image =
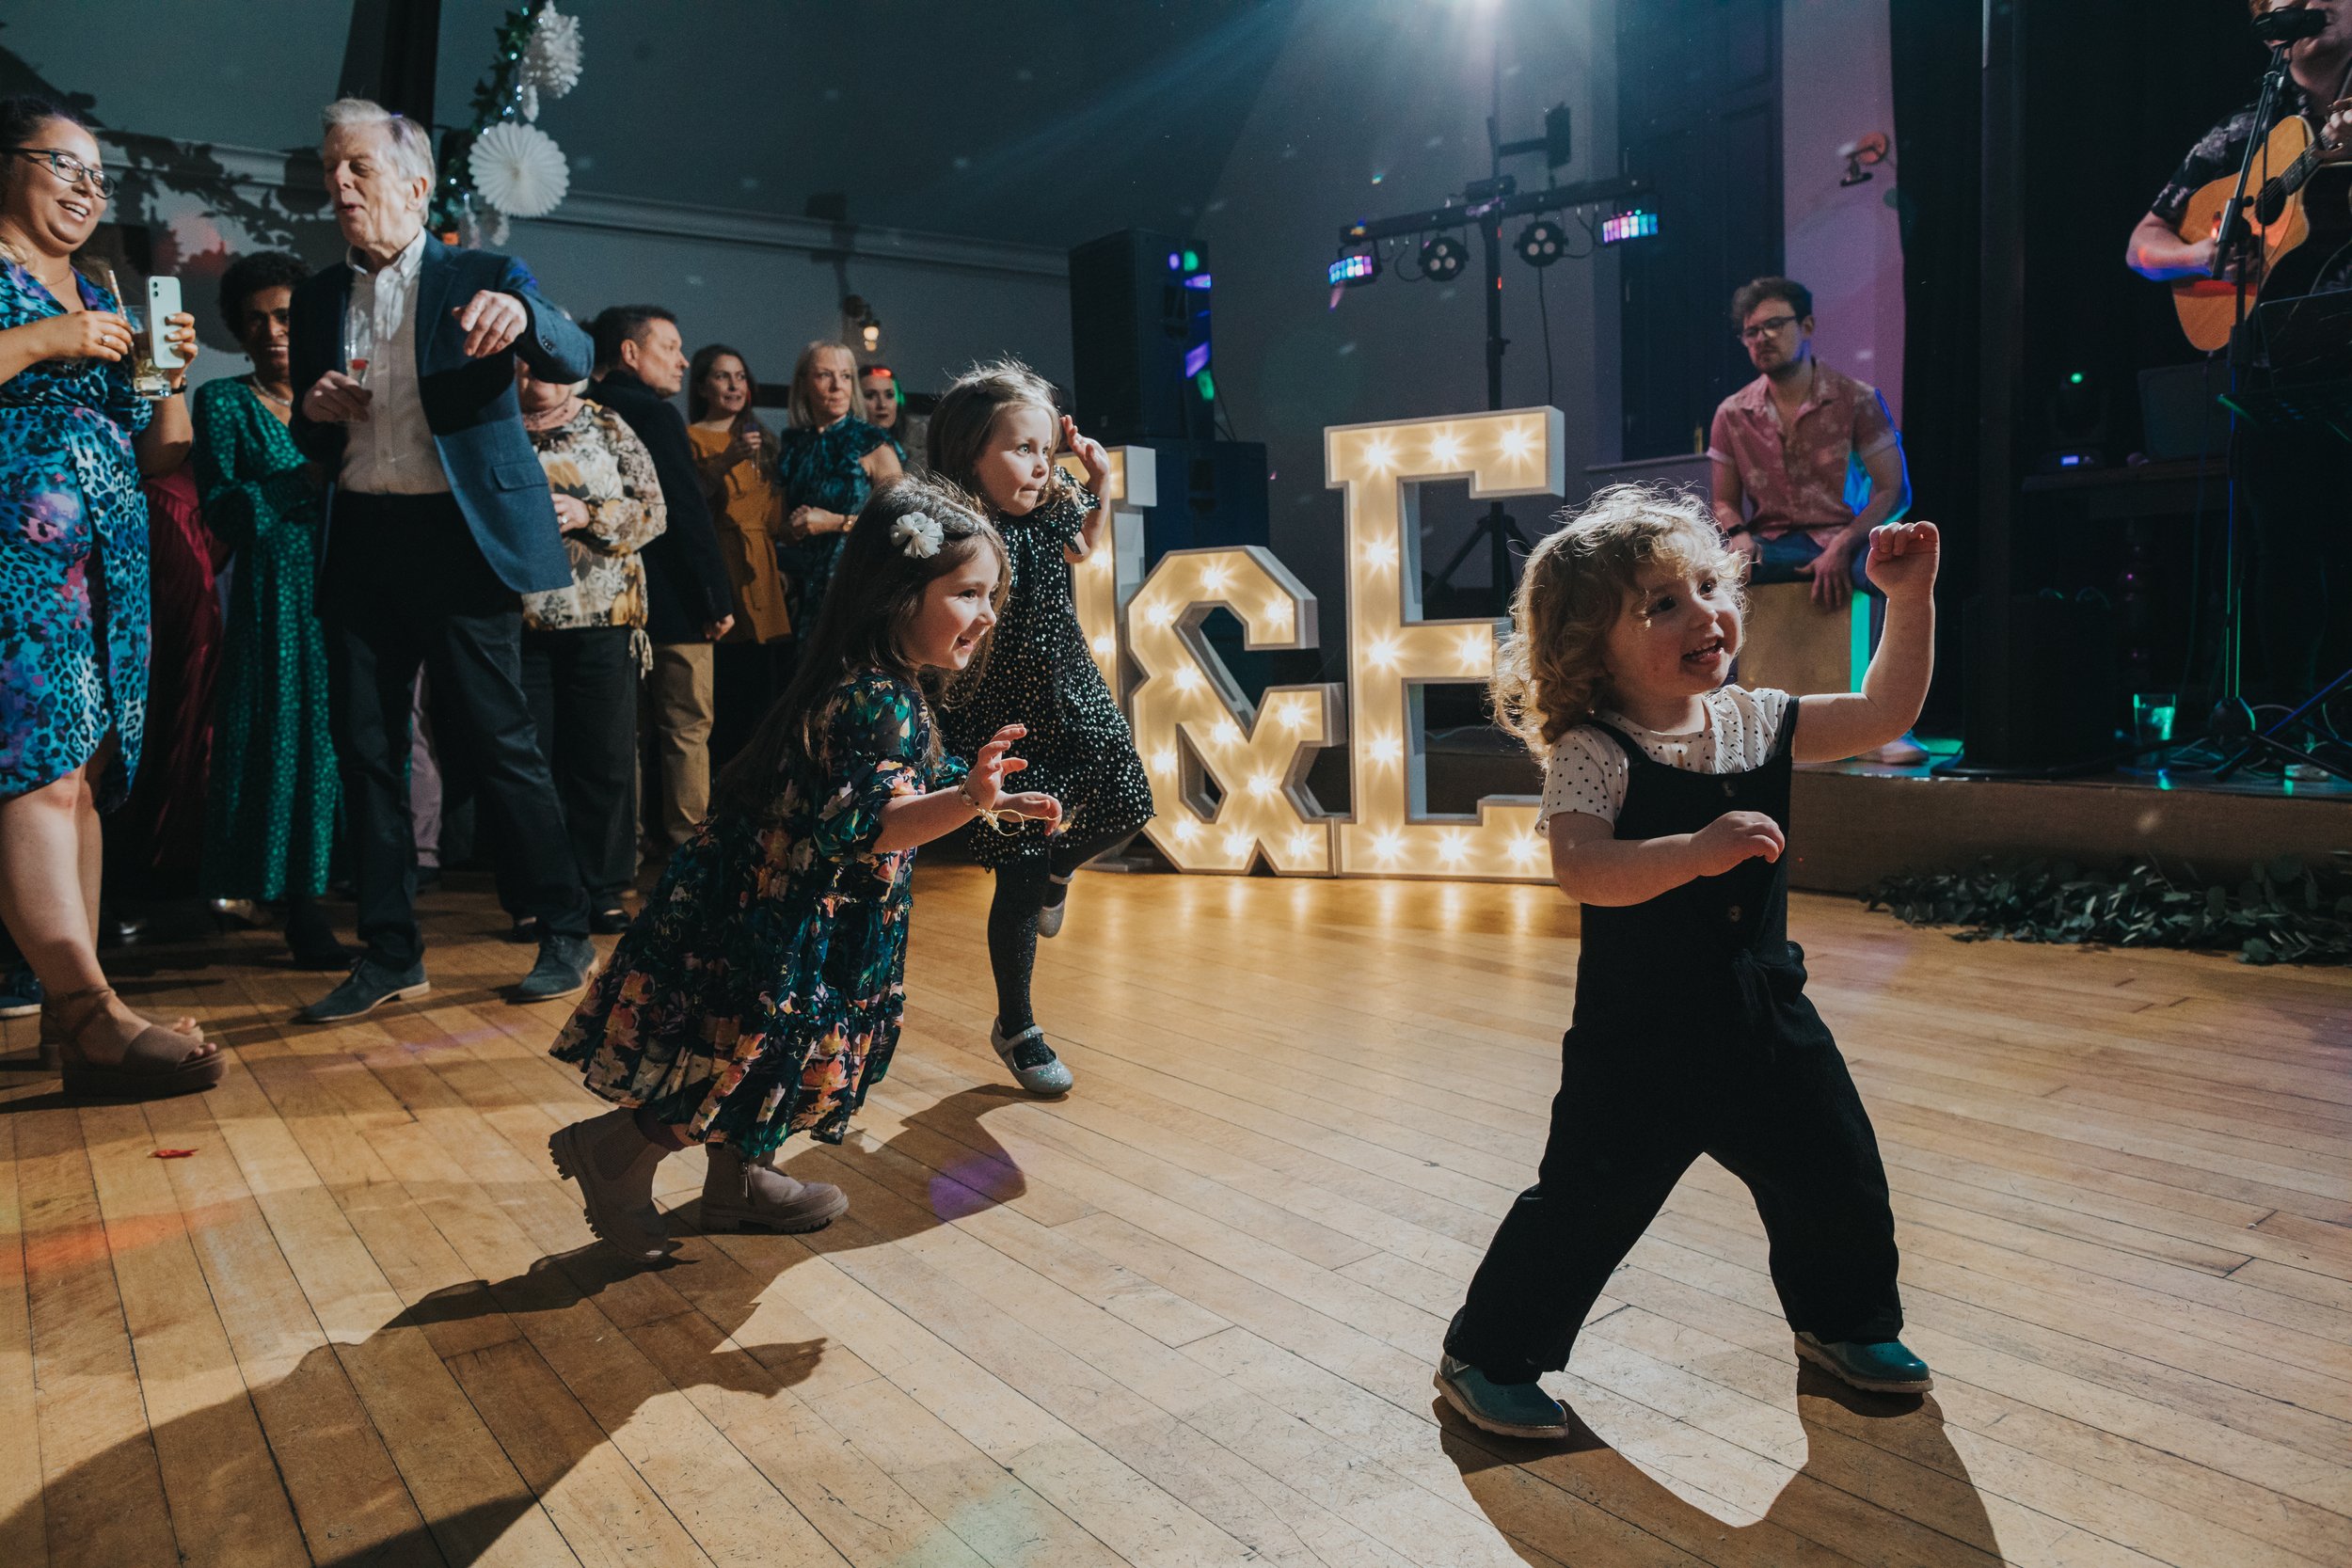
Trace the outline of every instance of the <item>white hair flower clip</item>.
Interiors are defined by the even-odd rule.
[[[913,559],[928,559],[938,555],[944,542],[944,529],[940,522],[925,513],[917,511],[903,515],[893,526],[893,540],[903,554]]]

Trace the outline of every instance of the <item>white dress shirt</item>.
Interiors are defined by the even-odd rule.
[[[345,320],[345,344],[349,345],[355,325],[373,324],[373,349],[364,384],[372,397],[367,420],[349,423],[339,479],[342,486],[360,493],[418,495],[448,493],[451,489],[422,408],[418,375],[416,315],[424,233],[421,229],[392,262],[371,272],[366,256],[355,249],[346,252],[353,276]]]

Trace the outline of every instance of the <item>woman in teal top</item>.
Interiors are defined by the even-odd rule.
[[[903,476],[905,451],[890,435],[855,417],[858,370],[853,353],[845,344],[820,340],[804,347],[795,366],[787,405],[788,425],[780,437],[777,460],[789,542],[779,546],[780,562],[789,579],[791,623],[805,636],[812,635],[847,533],[876,486]]]
[[[341,792],[328,729],[328,681],[324,639],[311,607],[323,518],[322,483],[287,432],[291,403],[288,325],[292,290],[309,270],[291,254],[264,252],[240,258],[221,277],[219,309],[256,367],[249,376],[209,382],[195,394],[196,464],[207,523],[236,551],[218,689],[201,881],[207,896],[284,903],[288,944],[304,968],[342,969],[349,958],[317,900],[326,885]]]

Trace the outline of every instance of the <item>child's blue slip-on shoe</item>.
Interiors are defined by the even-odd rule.
[[[1932,1376],[1927,1365],[1899,1340],[1892,1339],[1874,1342],[1841,1341],[1824,1342],[1809,1332],[1797,1332],[1795,1349],[1800,1357],[1811,1361],[1854,1387],[1882,1393],[1922,1393],[1932,1389]]]
[[[1545,1392],[1539,1383],[1497,1384],[1475,1368],[1452,1356],[1443,1356],[1434,1382],[1448,1403],[1464,1418],[1484,1431],[1505,1436],[1534,1439],[1561,1438],[1570,1434],[1566,1407]]]

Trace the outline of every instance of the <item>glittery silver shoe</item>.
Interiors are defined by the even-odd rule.
[[[991,1044],[1025,1089],[1039,1096],[1060,1096],[1072,1088],[1073,1078],[1044,1039],[1041,1030],[1034,1024],[1007,1038],[997,1023],[992,1023]]]

